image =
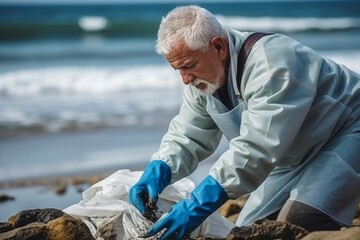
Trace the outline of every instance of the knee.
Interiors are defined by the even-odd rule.
[[[315,208],[301,202],[290,200],[288,200],[284,205],[279,214],[277,218],[278,221],[286,222],[292,224],[302,227],[309,231],[332,230],[338,230],[342,227],[329,216]]]

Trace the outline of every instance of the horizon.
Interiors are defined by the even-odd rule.
[[[146,4],[162,4],[185,3],[189,4],[208,3],[238,3],[245,2],[243,3],[256,2],[299,2],[307,1],[310,2],[343,2],[344,0],[197,0],[193,1],[189,0],[178,0],[174,1],[162,0],[154,0],[150,1],[142,0],[52,0],[54,1],[46,0],[0,0],[0,5],[36,5],[40,4],[51,5],[64,5],[68,4],[72,5],[83,4]],[[358,0],[346,0],[344,1],[351,2],[358,2]]]

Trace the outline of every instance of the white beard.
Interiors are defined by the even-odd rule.
[[[194,85],[195,90],[198,91],[199,94],[203,96],[207,96],[212,94],[216,92],[220,87],[220,85],[219,81],[217,81],[214,83],[209,83],[209,82],[202,79],[196,79],[191,83],[193,87]],[[207,85],[205,89],[200,89],[195,86],[197,86],[202,83]]]

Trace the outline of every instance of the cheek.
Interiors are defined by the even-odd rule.
[[[218,71],[223,68],[223,64],[221,60],[217,57],[219,56],[214,56],[214,57],[209,59],[209,64],[214,71]]]
[[[202,63],[194,74],[197,78],[205,79],[206,80],[212,83],[218,81],[219,75],[220,77],[223,73],[224,69],[221,62],[216,59],[208,57],[205,61],[202,62]]]
[[[221,66],[213,60],[207,62],[206,66],[204,65],[202,69],[203,69],[203,72],[208,78],[213,79],[216,77],[221,69]]]
[[[223,74],[224,70],[224,68],[221,62],[215,61],[216,60],[212,61],[210,69],[211,69],[211,73],[214,79],[216,78],[216,79]]]

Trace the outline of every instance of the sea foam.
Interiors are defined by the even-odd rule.
[[[236,29],[242,31],[258,31],[281,32],[296,32],[316,30],[328,31],[337,30],[345,30],[353,28],[360,28],[360,18],[353,18],[349,17],[341,18],[326,18],[304,17],[300,18],[290,17],[256,17],[234,16],[229,16],[217,15],[218,20],[223,24],[228,27]]]
[[[85,31],[93,32],[95,31],[99,31],[105,29],[108,25],[108,21],[105,17],[99,16],[82,16],[78,21],[79,26]]]
[[[79,94],[103,95],[105,94],[143,89],[153,90],[164,89],[171,89],[179,87],[181,81],[177,73],[167,66],[142,66],[123,68],[112,68],[93,66],[84,66],[70,67],[59,66],[55,67],[48,67],[29,69],[18,70],[0,73],[0,95],[5,96],[25,96],[44,95]]]

